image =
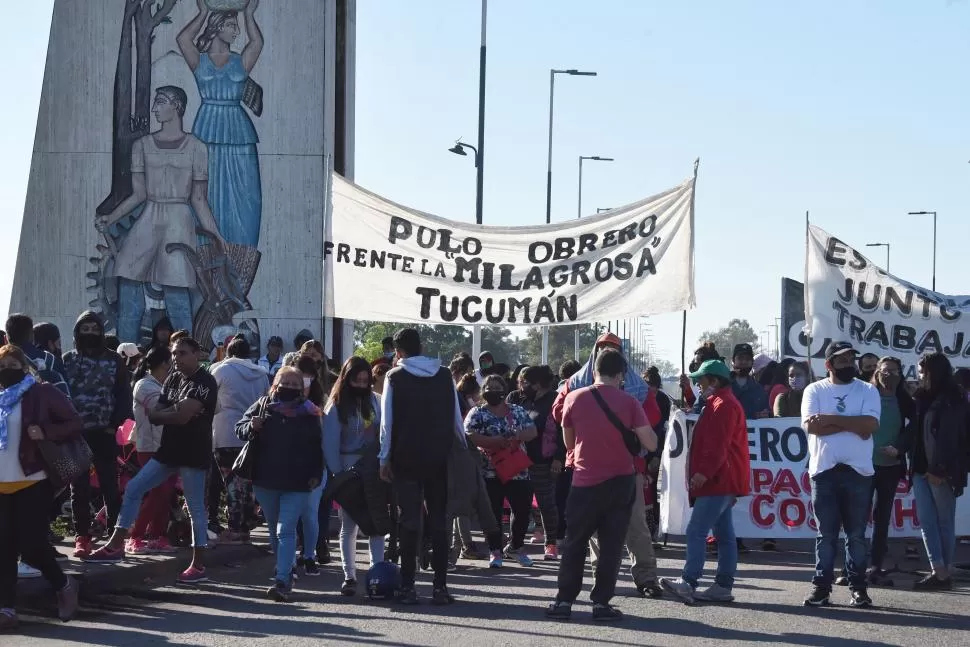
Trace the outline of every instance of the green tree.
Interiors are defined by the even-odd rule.
[[[575,326],[549,326],[549,340],[548,363],[556,372],[564,361],[574,359],[575,349],[574,332],[578,327],[580,334],[579,362],[584,362],[592,352],[595,341],[604,330],[602,326],[597,327],[589,324]],[[520,340],[521,362],[528,364],[537,363],[541,360],[542,340],[542,328],[529,328],[525,338]]]
[[[459,352],[472,353],[472,334],[470,329],[461,326],[431,325],[419,325],[369,321],[356,321],[354,335],[355,353],[371,361],[382,355],[382,340],[406,325],[416,328],[421,336],[424,354],[431,357],[437,357],[445,364]],[[491,351],[497,362],[503,362],[513,366],[519,362],[520,353],[519,348],[509,329],[498,327],[482,327],[482,349]]]
[[[699,345],[708,342],[713,342],[719,354],[730,360],[734,348],[737,344],[746,343],[751,344],[755,351],[759,351],[758,336],[746,319],[732,319],[727,326],[714,331],[703,332],[699,340]]]
[[[677,378],[680,374],[680,369],[671,362],[667,360],[658,358],[652,358],[647,362],[647,366],[655,366],[660,374],[662,378]]]

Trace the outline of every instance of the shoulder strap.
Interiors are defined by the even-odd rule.
[[[613,410],[609,406],[603,397],[593,385],[590,389],[599,406],[612,424],[619,430],[623,437],[624,441],[628,448],[639,447],[640,443],[634,432],[620,420]]]

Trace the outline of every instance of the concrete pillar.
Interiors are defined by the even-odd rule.
[[[168,0],[56,0],[10,309],[59,324],[67,341],[77,313],[92,307],[103,311],[111,330],[140,338],[162,316],[190,322],[201,342],[211,346],[213,334],[242,328],[263,342],[274,334],[291,341],[300,328],[323,334],[323,225],[327,155],[333,154],[335,104],[324,80],[335,75],[336,2],[349,6],[349,47],[342,56],[351,73],[345,77],[343,125],[353,128],[353,0],[261,0],[252,15],[265,44],[255,57],[256,34],[244,0],[206,0],[210,9],[242,9],[236,14],[207,11],[196,29],[189,28],[198,13],[196,2]],[[178,87],[185,95],[181,140],[165,141],[174,128],[172,113],[183,111],[177,92],[164,94],[159,111],[159,87]],[[228,246],[224,248],[194,230],[207,224],[207,209]],[[352,169],[353,138],[342,137],[345,162]],[[183,29],[190,33],[188,50],[177,41]],[[137,192],[139,173],[147,186],[142,200]],[[201,46],[200,63],[193,74],[194,53]],[[97,218],[116,222],[98,231]]]

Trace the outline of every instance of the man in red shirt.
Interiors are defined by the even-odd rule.
[[[621,386],[627,367],[624,357],[615,350],[603,350],[596,358],[594,385],[570,392],[565,399],[562,412],[563,435],[566,447],[573,452],[573,480],[566,506],[568,524],[560,565],[556,601],[546,610],[547,617],[564,620],[570,618],[572,605],[582,589],[586,547],[594,533],[598,535],[600,554],[595,571],[595,582],[591,595],[594,621],[614,621],[622,618],[622,613],[608,604],[613,597],[624,544],[635,496],[643,496],[635,487],[634,455],[628,448],[625,438],[634,434],[642,447],[651,451],[656,449],[657,439],[644,414],[641,402],[623,391]]]
[[[717,602],[730,602],[734,599],[732,591],[737,565],[738,551],[732,513],[737,499],[750,494],[750,462],[746,420],[744,410],[732,391],[730,371],[721,360],[707,360],[689,377],[700,387],[705,406],[694,428],[688,456],[688,484],[692,514],[686,530],[686,557],[681,579],[676,581],[661,578],[661,585],[688,605],[698,599]],[[712,529],[718,541],[718,564],[714,585],[704,591],[695,592],[704,567],[706,537]]]

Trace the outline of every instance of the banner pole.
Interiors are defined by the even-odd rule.
[[[691,266],[690,275],[691,305],[693,302],[693,294],[694,282],[693,278],[694,234],[695,201],[697,177],[700,159],[699,157],[695,159],[693,170],[693,183],[691,193],[690,218],[691,230],[690,251],[690,262]],[[685,309],[682,314],[681,365],[681,373],[686,374],[686,338],[687,316],[687,310]]]
[[[806,334],[806,361],[808,365],[809,373],[810,378],[814,378],[814,370],[812,366],[812,353],[811,348],[814,322],[809,319],[810,315],[808,304],[809,300],[809,288],[808,283],[810,243],[810,212],[806,209],[805,216],[805,265],[804,274],[803,307],[805,320],[808,331]]]

